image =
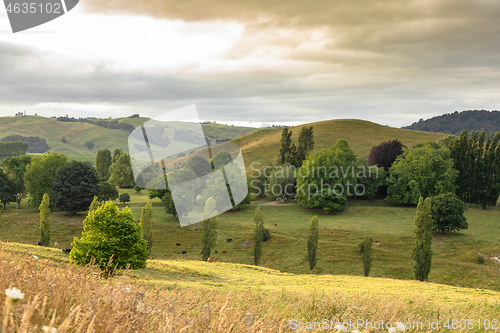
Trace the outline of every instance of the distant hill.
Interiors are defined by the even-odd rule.
[[[409,148],[421,142],[430,141],[435,142],[445,134],[414,131],[395,128],[374,123],[368,121],[353,119],[344,119],[342,120],[333,120],[318,122],[297,126],[291,127],[292,133],[292,141],[297,145],[300,131],[303,126],[313,126],[314,132],[315,150],[320,150],[332,147],[338,139],[343,139],[347,140],[350,146],[358,156],[367,156],[372,147],[384,141],[395,139],[399,139]],[[266,164],[277,163],[282,129],[262,129],[232,141],[241,147],[248,167],[250,163],[255,162]]]
[[[111,149],[120,148],[127,151],[129,129],[136,127],[150,119],[144,117],[109,119],[88,119],[84,121],[63,117],[59,119],[36,116],[14,116],[10,117],[0,117],[0,139],[14,135],[21,135],[27,137],[35,136],[46,140],[50,152],[56,152],[74,156],[94,158],[100,149]],[[225,141],[234,139],[257,130],[256,128],[232,126],[217,124],[202,124],[206,136],[214,140]],[[95,145],[90,149],[85,145],[89,141]]]
[[[472,110],[459,112],[455,111],[454,113],[441,115],[425,120],[421,119],[409,126],[403,127],[403,129],[407,129],[431,132],[437,132],[458,135],[463,129],[467,129],[469,132],[473,130],[479,131],[483,131],[490,133],[500,132],[500,111]]]

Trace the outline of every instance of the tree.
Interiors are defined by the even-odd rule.
[[[6,176],[4,172],[0,169],[0,201],[3,205],[5,210],[7,203],[16,201],[15,200],[15,186],[13,182]]]
[[[314,148],[314,139],[313,126],[303,126],[299,135],[299,144],[297,152],[297,160],[295,166],[300,167],[307,156]]]
[[[48,195],[44,193],[41,203],[39,207],[40,213],[40,227],[41,235],[40,242],[45,246],[49,246],[51,234],[50,233],[50,199]]]
[[[365,277],[369,276],[369,273],[371,269],[372,263],[372,247],[373,239],[371,235],[365,237],[364,241],[358,244],[358,251],[359,253],[362,257],[363,268]]]
[[[406,147],[401,141],[395,139],[391,141],[383,142],[376,146],[372,147],[370,152],[368,156],[368,165],[375,165],[378,167],[382,168],[387,172],[391,166],[398,156],[401,155]]]
[[[296,185],[295,168],[290,165],[281,165],[274,168],[270,174],[269,185],[269,191],[271,195],[275,197],[279,197],[284,200],[288,196],[295,194],[295,183]]]
[[[73,248],[70,254],[70,258],[71,262],[77,265],[86,265],[94,261],[103,270],[108,271],[112,271],[115,267],[119,269],[129,267],[133,269],[145,268],[148,256],[147,243],[142,234],[140,227],[136,225],[134,217],[130,209],[127,207],[120,211],[115,204],[109,201],[98,208],[94,211],[90,211],[83,223],[83,230],[81,238],[75,237],[72,243]]]
[[[207,217],[211,216],[216,208],[216,204],[214,198],[210,198],[206,201],[203,216],[202,227],[203,231],[202,236],[202,260],[207,261],[210,256],[212,248],[215,246],[217,238],[217,221],[215,217],[209,218]]]
[[[108,149],[104,149],[98,151],[96,159],[96,166],[95,166],[97,173],[98,177],[102,180],[107,180],[109,177],[109,169],[112,164],[112,157],[111,153]]]
[[[406,151],[398,157],[390,169],[390,174],[387,180],[388,186],[388,193],[387,200],[394,203],[411,204],[417,204],[420,196],[429,197],[441,194],[455,191],[455,180],[458,173],[454,168],[454,163],[450,156],[450,150],[445,147],[434,148],[430,143]]]
[[[358,170],[358,163],[355,155],[348,145],[347,141],[341,139],[329,150],[310,153],[297,174],[297,191],[296,200],[303,206],[307,208],[321,208],[326,211],[339,211],[344,209],[347,204],[347,197],[354,194],[358,182],[358,178],[364,169]]]
[[[136,185],[135,184],[134,189],[136,193],[140,193],[142,189],[142,187],[138,185]]]
[[[432,254],[431,248],[432,238],[432,228],[431,205],[430,198],[426,198],[420,197],[418,203],[417,210],[414,222],[415,226],[414,232],[416,236],[414,249],[412,255],[415,262],[414,269],[415,278],[420,281],[426,281],[428,277],[431,268]]]
[[[193,156],[187,163],[187,167],[191,169],[198,178],[209,174],[212,172],[212,168],[210,162],[200,156]]]
[[[167,213],[172,215],[174,217],[178,217],[177,211],[172,196],[170,192],[168,192],[164,194],[164,195],[161,199],[162,203],[165,207]]]
[[[94,211],[100,206],[99,201],[97,196],[94,196],[94,198],[89,207],[89,212]]]
[[[30,204],[37,208],[40,204],[43,196],[46,192],[50,198],[54,198],[53,188],[54,178],[56,177],[56,173],[61,167],[67,163],[67,155],[55,153],[50,153],[42,156],[33,158],[30,164],[26,166],[25,179],[26,189],[30,197]],[[85,210],[88,206],[88,203],[85,208]]]
[[[124,152],[120,152],[116,157],[116,161],[114,155],[113,159],[115,160],[112,164],[109,169],[109,175],[110,173],[109,181],[112,185],[116,185],[122,188],[126,186],[130,186],[134,184],[134,177],[131,165],[130,159],[130,155]]]
[[[3,160],[0,164],[8,178],[13,182],[15,190],[17,204],[17,208],[20,209],[21,207],[21,201],[24,196],[26,192],[26,187],[24,177],[26,170],[27,165],[31,163],[32,157],[25,155],[14,157],[8,157]]]
[[[444,233],[457,231],[468,228],[468,224],[466,219],[463,215],[466,209],[465,205],[454,193],[446,193],[437,196],[431,197],[431,214],[433,222],[433,226],[432,230],[435,232],[439,232]]]
[[[147,242],[147,249],[150,254],[152,249],[153,244],[152,225],[152,213],[153,215],[152,205],[151,201],[148,201],[144,207],[142,209],[141,213],[140,224],[139,224],[143,232],[144,238]]]
[[[300,166],[302,162],[299,157],[299,155],[296,147],[294,143],[292,143],[290,148],[287,154],[286,158],[286,162],[293,166]]]
[[[117,188],[107,182],[103,182],[99,184],[99,189],[98,200],[101,201],[113,201],[117,199],[118,199],[119,195]]]
[[[255,222],[254,243],[254,263],[256,266],[259,265],[260,260],[262,252],[263,234],[264,226],[264,222],[260,209],[260,207],[257,207],[255,211],[254,222]]]
[[[314,216],[311,221],[310,226],[310,230],[309,235],[307,239],[307,244],[308,256],[309,266],[311,274],[313,273],[313,269],[315,268],[317,259],[317,249],[319,237],[319,229],[317,216]]]
[[[495,133],[495,135],[491,134],[486,138],[485,132],[472,131],[469,138],[468,133],[465,129],[458,139],[448,141],[450,148],[452,157],[455,163],[455,167],[459,172],[456,182],[457,189],[456,193],[459,198],[466,203],[475,204],[485,209],[495,206],[500,194],[500,132]]]
[[[287,157],[291,148],[292,140],[291,141],[292,132],[288,127],[284,127],[282,131],[281,143],[280,154],[279,153],[280,160],[280,164],[285,164],[287,161]]]
[[[122,193],[119,197],[119,201],[123,203],[124,204],[128,202],[130,202],[130,195],[127,193]]]
[[[63,166],[58,170],[54,179],[53,191],[54,195],[53,203],[60,209],[69,213],[74,214],[81,211],[86,211],[93,200],[94,196],[99,194],[98,178],[94,168],[82,162],[72,161],[71,162]]]

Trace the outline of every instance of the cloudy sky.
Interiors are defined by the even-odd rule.
[[[251,0],[232,1],[228,0],[81,0],[77,7],[62,17],[41,26],[16,34],[12,34],[4,6],[0,5],[0,115],[11,115],[20,110],[29,114],[112,117],[125,116],[135,113],[152,116],[195,103],[202,119],[239,124],[286,123],[303,123],[329,119],[358,118],[398,127],[439,114],[470,109],[500,109],[500,2],[495,0]]]

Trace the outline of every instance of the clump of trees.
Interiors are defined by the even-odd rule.
[[[94,263],[100,267],[103,271],[111,272],[115,269],[122,269],[128,267],[135,269],[145,268],[148,256],[147,243],[143,236],[140,226],[135,223],[135,220],[130,209],[126,207],[120,211],[116,205],[111,202],[107,202],[93,211],[90,211],[83,223],[83,230],[81,239],[76,237],[72,243],[73,248],[70,254],[70,258],[71,262],[77,265],[86,265],[90,263]]]
[[[53,202],[55,206],[64,211],[74,214],[81,211],[86,211],[95,196],[99,194],[98,177],[94,168],[82,162],[75,161],[71,161],[58,169],[53,182],[53,189],[54,197]]]
[[[433,226],[432,231],[437,232],[444,233],[457,231],[468,228],[468,224],[464,214],[466,207],[464,203],[453,193],[446,193],[437,196],[431,197],[431,214],[433,222]]]
[[[109,183],[118,186],[119,188],[128,187],[134,186],[135,182],[130,159],[130,155],[124,152],[120,149],[116,149],[113,155],[113,161],[109,169]]]
[[[48,151],[49,147],[47,143],[45,138],[35,137],[31,136],[27,137],[20,135],[13,135],[2,138],[0,141],[3,142],[23,142],[27,144],[27,153],[44,153]]]
[[[500,131],[494,135],[490,134],[487,138],[484,131],[480,132],[472,131],[469,137],[468,133],[465,129],[461,133],[459,138],[450,138],[449,145],[451,152],[451,156],[455,163],[455,167],[458,171],[458,176],[456,180],[457,189],[456,194],[463,201],[470,204],[474,204],[485,209],[495,206],[500,194]]]
[[[314,139],[313,126],[309,126],[311,127],[303,126],[299,135],[298,148],[292,141],[292,131],[288,127],[284,127],[282,131],[281,143],[279,156],[280,164],[282,165],[289,164],[295,167],[300,167],[307,156],[314,148]]]
[[[28,145],[24,142],[0,142],[0,157],[11,156],[25,155],[28,149]]]
[[[435,144],[427,143],[408,150],[399,156],[390,168],[390,174],[387,180],[388,186],[387,200],[391,202],[403,204],[417,204],[419,197],[429,197],[449,192],[455,192],[455,181],[458,175],[458,171],[454,169],[454,163],[449,149]]]
[[[108,149],[104,149],[98,151],[96,159],[96,166],[95,166],[97,174],[100,180],[100,181],[104,181],[108,179],[109,177],[109,169],[113,162],[111,153]]]
[[[368,156],[368,165],[375,165],[388,171],[391,166],[397,157],[401,155],[406,147],[401,141],[397,140],[388,140],[390,141],[380,143],[379,145],[372,147],[370,152]]]
[[[26,189],[30,196],[30,205],[37,208],[40,204],[43,196],[46,192],[50,198],[54,198],[53,186],[57,171],[64,165],[67,163],[67,155],[55,153],[49,153],[40,157],[36,157],[31,160],[31,163],[26,166],[25,179]]]
[[[303,206],[309,208],[321,208],[327,211],[339,211],[344,209],[347,205],[348,190],[354,193],[354,188],[357,183],[358,172],[352,168],[356,168],[357,162],[356,156],[345,140],[338,140],[336,144],[329,150],[310,153],[306,159],[302,168],[300,168],[297,174],[297,191],[296,200]]]

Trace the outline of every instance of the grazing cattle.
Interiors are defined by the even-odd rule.
[[[153,257],[150,257],[150,260],[153,260]]]
[[[187,251],[182,251],[182,254],[187,254]]]
[[[37,242],[38,247],[39,246],[43,246],[42,242]]]
[[[64,248],[63,247],[62,252],[64,252],[68,254],[71,252],[71,248]]]
[[[208,258],[207,260],[210,264],[212,262],[211,258]]]
[[[5,243],[8,243],[9,241],[9,239],[4,240]]]
[[[77,230],[75,229],[71,229],[71,232],[75,232]]]
[[[219,251],[215,250],[215,254],[219,253],[217,252]]]
[[[176,243],[176,246],[181,246],[181,243]]]
[[[231,242],[233,239],[232,238],[228,238],[227,241],[227,242]]]
[[[277,226],[277,223],[273,224],[276,226]]]
[[[227,250],[223,250],[222,253],[227,253]]]

